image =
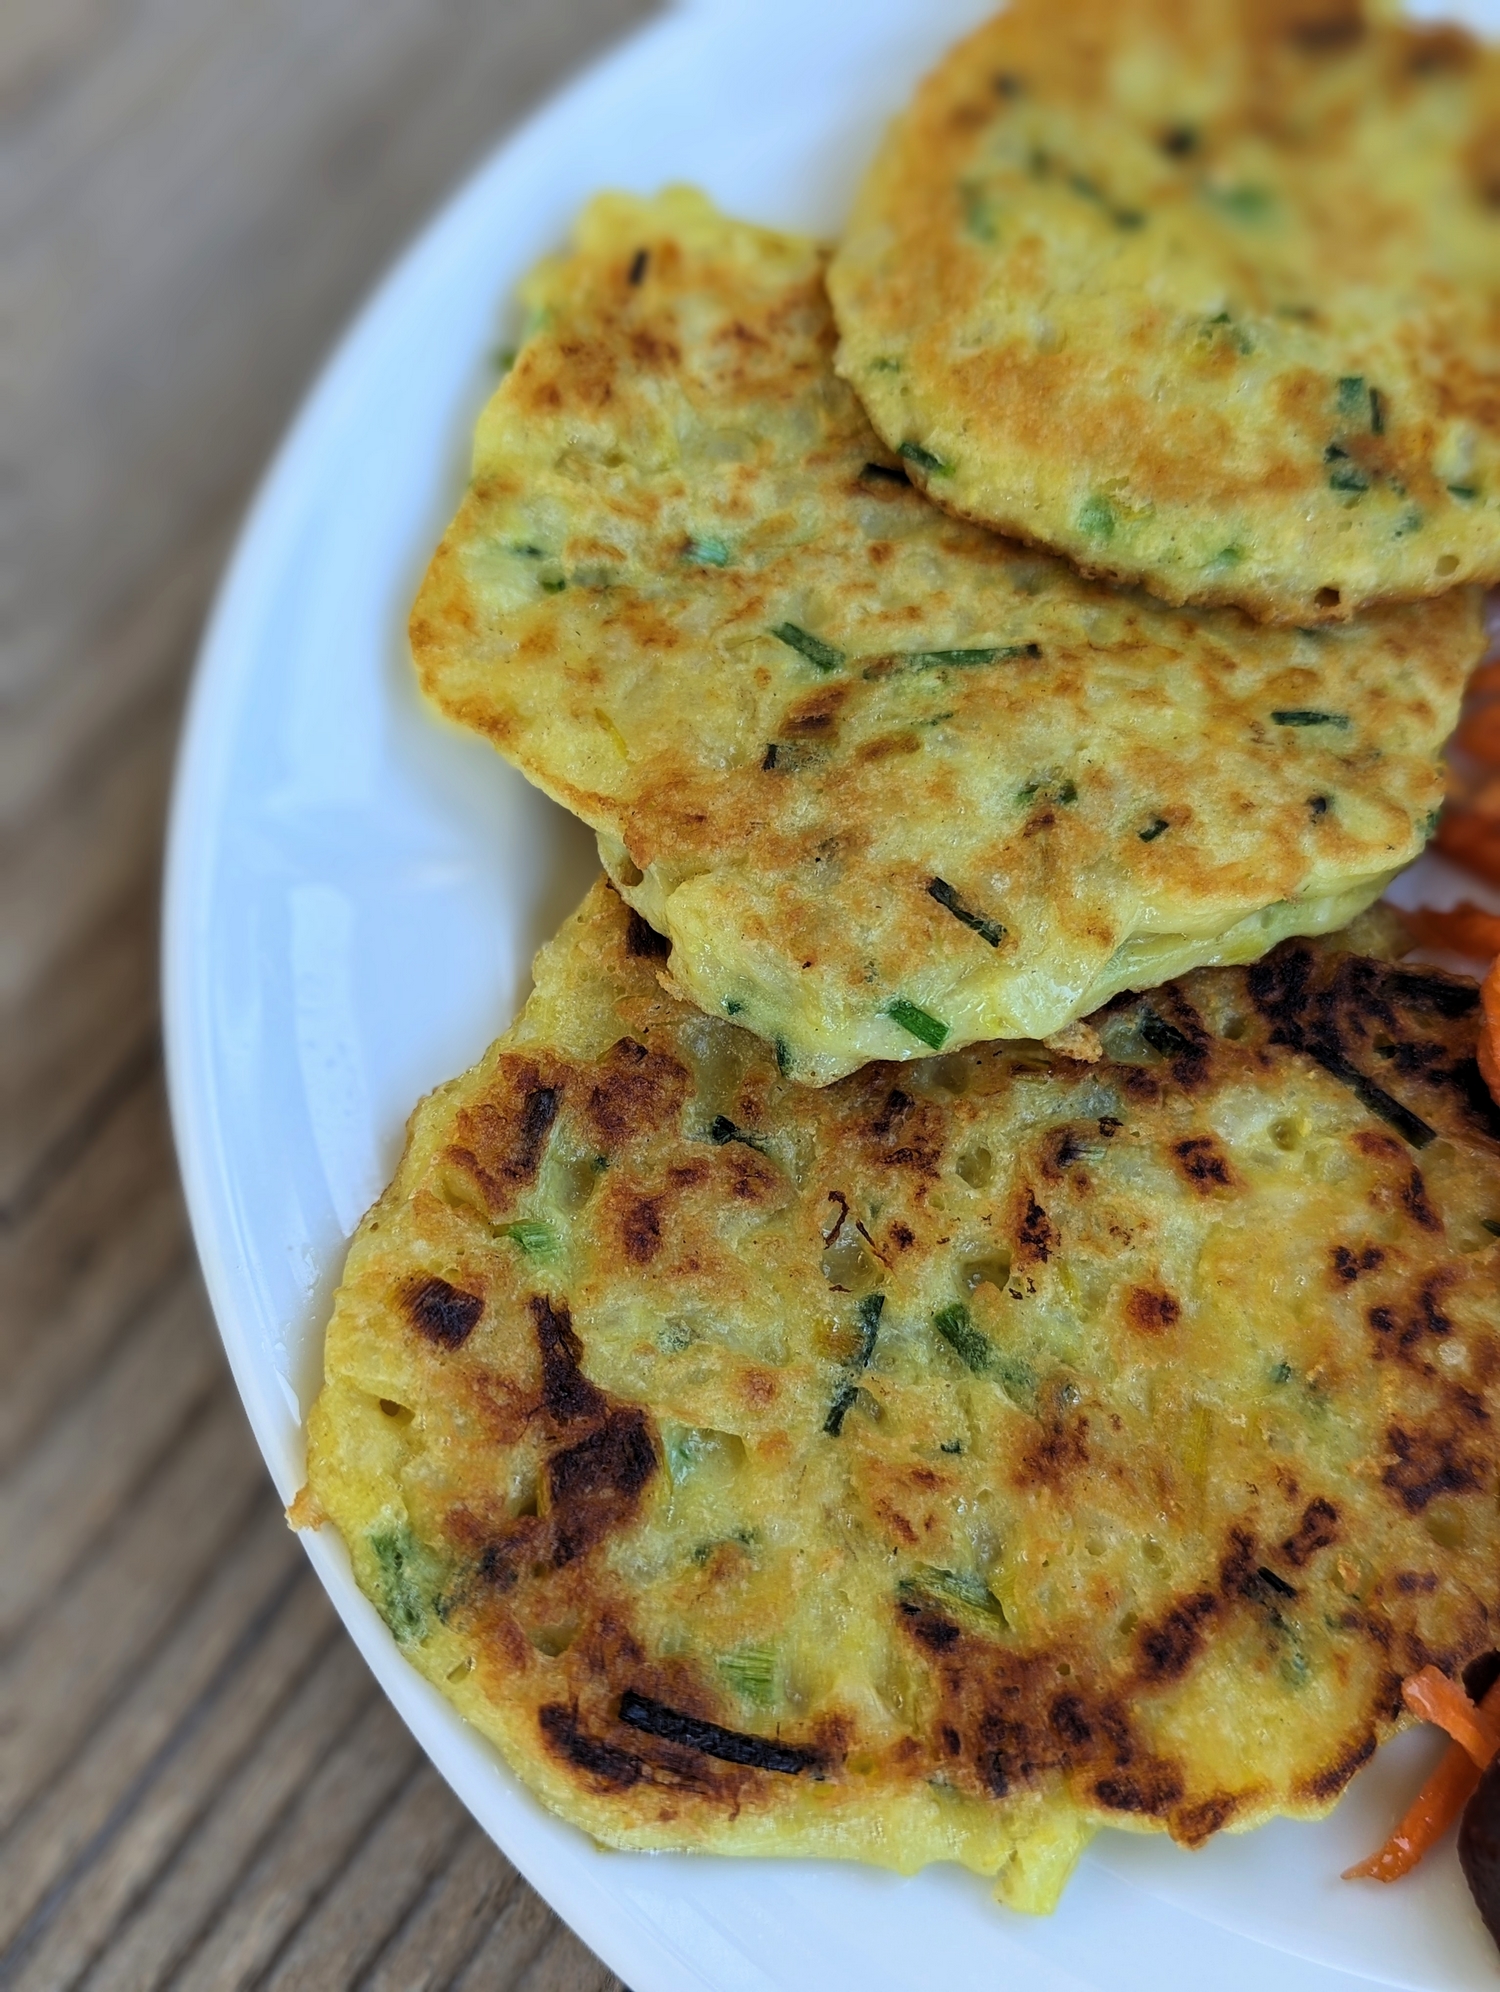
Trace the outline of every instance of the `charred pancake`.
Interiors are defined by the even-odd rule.
[[[759,1040],[664,993],[655,934],[601,884],[540,960],[524,1016],[475,1068],[418,1107],[397,1179],[358,1231],[335,1303],[299,1521],[337,1523],[363,1586],[408,1654],[546,1802],[611,1846],[860,1857],[906,1870],[949,1858],[994,1876],[1005,1901],[1046,1909],[1097,1825],[1167,1831],[1186,1846],[1280,1813],[1320,1815],[1401,1719],[1400,1678],[1429,1661],[1452,1671],[1497,1642],[1500,1578],[1495,1419],[1500,1403],[1500,1121],[1476,1074],[1476,986],[1328,943],[1288,942],[1251,969],[1204,971],[1101,1012],[1093,1065],[1017,1044],[868,1070],[822,1091],[789,1084]]]
[[[681,190],[652,203],[607,196],[585,212],[576,254],[541,270],[529,291],[536,327],[479,425],[472,488],[434,560],[411,618],[412,647],[425,690],[597,831],[604,863],[625,897],[671,942],[675,989],[774,1042],[787,1072],[823,1084],[873,1057],[917,1058],[980,1038],[1049,1036],[1112,995],[1205,962],[1251,959],[1286,934],[1339,928],[1421,849],[1442,796],[1438,754],[1481,640],[1474,598],[1381,612],[1343,630],[1267,632],[1233,612],[1181,612],[1083,580],[1068,566],[949,518],[912,489],[831,367],[833,331],[815,246],[724,220],[701,197]]]
[[[902,449],[916,481],[956,512],[1069,554],[1090,571],[1144,584],[1169,601],[1236,602],[1268,620],[1298,624],[1344,617],[1371,602],[1428,597],[1463,581],[1500,579],[1500,55],[1453,26],[1394,22],[1352,0],[1020,0],[947,56],[882,145],[830,278],[844,339],[839,362],[889,446]]]

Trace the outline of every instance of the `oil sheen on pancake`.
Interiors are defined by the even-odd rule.
[[[549,1805],[611,1846],[861,1858],[909,1871],[941,1858],[993,1876],[1006,1902],[1045,1910],[1097,1825],[1167,1832],[1189,1847],[1272,1816],[1322,1814],[1401,1719],[1400,1679],[1428,1662],[1452,1671],[1497,1643],[1500,1577],[1495,1421],[1500,1408],[1500,1121],[1475,1071],[1476,986],[1327,941],[1289,941],[1253,967],[1202,971],[1101,1012],[1093,1065],[1016,1043],[868,1070],[823,1090],[788,1082],[758,1038],[674,1000],[659,984],[660,939],[602,882],[538,962],[536,994],[480,1064],[418,1107],[396,1180],[359,1229],[336,1297],[298,1522],[338,1524],[358,1578],[407,1654]]]
[[[1234,612],[1186,613],[1082,579],[1067,565],[950,518],[914,491],[831,366],[834,335],[816,246],[727,221],[698,196],[681,190],[654,202],[604,197],[584,214],[576,253],[542,269],[529,289],[534,329],[479,425],[472,486],[430,569],[411,618],[412,647],[425,690],[597,831],[604,864],[624,895],[671,944],[674,987],[776,1044],[786,1072],[822,1084],[873,1058],[916,1058],[977,1039],[1049,1036],[1124,987],[1148,986],[1199,962],[1251,959],[1286,934],[1340,927],[1421,849],[1442,796],[1438,754],[1481,640],[1474,597],[1382,612],[1335,631],[1266,631]]]
[[[882,435],[940,503],[1179,602],[1237,602],[1266,620],[1302,625],[1500,575],[1500,54],[1451,25],[1400,23],[1352,0],[1021,0],[947,56],[882,145],[830,278],[844,339],[839,360]]]

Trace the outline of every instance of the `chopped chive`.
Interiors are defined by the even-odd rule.
[[[960,1455],[963,1451],[962,1441],[958,1440],[941,1442],[939,1449],[942,1453],[949,1455]]]
[[[1078,524],[1081,531],[1093,538],[1107,541],[1113,537],[1117,522],[1114,509],[1107,499],[1095,494],[1085,501],[1078,514]]]
[[[1004,1624],[1004,1609],[981,1578],[971,1573],[960,1573],[934,1566],[922,1566],[914,1577],[901,1580],[897,1594],[908,1599],[924,1595],[959,1605]]]
[[[904,459],[931,475],[951,475],[955,466],[916,442],[907,441],[898,445],[898,454]]]
[[[1370,426],[1372,433],[1383,434],[1385,429],[1385,400],[1379,388],[1371,387],[1369,393]]]
[[[1151,1009],[1145,1007],[1141,1013],[1138,1029],[1141,1037],[1145,1043],[1164,1057],[1177,1057],[1194,1051],[1195,1047],[1187,1036]]]
[[[528,559],[540,559],[545,557],[543,548],[528,542],[511,544],[509,551],[516,556]]]
[[[1166,819],[1158,817],[1148,826],[1137,834],[1142,842],[1150,842],[1154,841],[1169,829],[1170,825]]]
[[[823,1430],[826,1435],[836,1437],[841,1435],[843,1421],[847,1413],[857,1399],[859,1386],[852,1382],[846,1382],[840,1389],[833,1401],[824,1423]]]
[[[873,359],[870,364],[870,371],[877,373],[896,373],[902,371],[903,363],[899,358],[884,354]]]
[[[953,667],[962,668],[991,664],[1002,654],[997,647],[984,648],[941,650],[922,650],[898,653],[902,661],[908,668],[919,670]]]
[[[1414,1149],[1422,1150],[1436,1138],[1436,1130],[1355,1067],[1339,1053],[1311,1044],[1305,1047],[1316,1062],[1351,1090],[1369,1111],[1386,1120]]]
[[[549,594],[556,594],[564,591],[567,585],[566,579],[562,576],[550,575],[541,575],[538,580],[543,591]]]
[[[631,287],[638,287],[644,279],[648,268],[650,252],[643,246],[635,252],[628,269],[627,280]]]
[[[927,887],[928,893],[956,919],[977,934],[993,948],[998,948],[1005,937],[1006,929],[1000,922],[976,913],[966,906],[952,887],[940,877],[933,877]]]
[[[885,1007],[884,1015],[934,1050],[940,1049],[949,1034],[949,1026],[905,998],[895,998]]]
[[[994,1353],[993,1346],[987,1337],[973,1326],[970,1310],[962,1303],[951,1303],[936,1311],[932,1317],[933,1325],[970,1371],[979,1376],[990,1368]]]
[[[1486,1231],[1496,1236],[1500,1236],[1500,1219],[1481,1219],[1481,1225]]]
[[[777,1658],[773,1649],[761,1647],[744,1647],[716,1657],[715,1664],[717,1669],[737,1692],[750,1702],[763,1706],[771,1705],[776,1695]]]
[[[739,1143],[763,1153],[763,1144],[757,1137],[739,1127],[728,1117],[720,1114],[709,1124],[708,1137],[713,1144],[721,1146],[732,1143]]]
[[[722,1007],[727,1016],[735,1016],[743,1013],[745,1006],[743,1002],[733,997],[724,997]]]
[[[551,1225],[543,1221],[523,1219],[503,1226],[500,1234],[515,1242],[527,1257],[543,1260],[555,1258],[558,1248],[558,1238]]]
[[[1281,726],[1306,728],[1327,725],[1346,730],[1351,723],[1347,715],[1310,708],[1274,709],[1270,715],[1274,723]]]
[[[801,655],[819,671],[828,672],[835,670],[845,661],[845,652],[824,642],[796,624],[786,622],[775,627],[769,634]]]
[[[1249,185],[1220,190],[1211,188],[1206,189],[1209,199],[1227,215],[1238,221],[1257,221],[1265,218],[1273,206],[1273,198],[1267,189]]]
[[[1368,394],[1365,378],[1361,376],[1340,377],[1337,383],[1337,403],[1340,414],[1348,416],[1364,415],[1368,402]]]
[[[1283,1359],[1273,1366],[1270,1373],[1271,1381],[1279,1385],[1290,1381],[1293,1371],[1291,1364]]]
[[[856,1317],[861,1331],[861,1344],[855,1360],[858,1367],[866,1368],[873,1356],[880,1322],[885,1304],[885,1294],[877,1292],[863,1297],[856,1308]]]
[[[1479,496],[1478,487],[1470,484],[1448,484],[1446,488],[1449,494],[1463,501],[1472,501]]]
[[[773,1041],[774,1052],[779,1073],[784,1077],[789,1076],[791,1065],[791,1054],[785,1038],[778,1036]]]
[[[685,556],[699,564],[723,568],[730,564],[730,550],[728,544],[720,537],[710,535],[690,537]]]
[[[1364,493],[1371,489],[1371,481],[1368,475],[1353,463],[1337,464],[1330,472],[1328,479],[1329,488],[1337,492]]]
[[[767,744],[760,766],[763,771],[773,771],[777,767],[779,750],[778,743],[772,742]]]

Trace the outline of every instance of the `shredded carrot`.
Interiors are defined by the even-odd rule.
[[[1494,883],[1500,884],[1500,822],[1472,809],[1450,807],[1442,815],[1434,840],[1434,847],[1460,865],[1465,866]]]
[[[1481,1006],[1482,1018],[1477,1047],[1477,1058],[1481,1073],[1493,1098],[1500,1103],[1500,960],[1492,966],[1481,987]]]
[[[1430,1665],[1404,1681],[1402,1688],[1403,1701],[1414,1715],[1443,1729],[1454,1742],[1463,1746],[1478,1767],[1485,1767],[1500,1747],[1500,1726],[1487,1719],[1484,1710],[1476,1708],[1464,1690],[1435,1667]]]
[[[1481,695],[1500,692],[1500,658],[1492,657],[1477,667],[1468,680],[1467,690],[1470,695]]]
[[[1479,1783],[1481,1768],[1463,1745],[1453,1741],[1438,1766],[1383,1846],[1369,1857],[1344,1872],[1344,1879],[1371,1878],[1390,1883],[1410,1871],[1431,1847],[1438,1843],[1460,1814]],[[1478,1717],[1487,1718],[1486,1731],[1500,1727],[1500,1680],[1496,1681],[1479,1705]],[[1471,1721],[1476,1712],[1470,1703]]]
[[[1462,751],[1488,766],[1500,766],[1500,701],[1490,700],[1476,706],[1463,717],[1454,737],[1454,744]]]
[[[1403,918],[1421,947],[1446,950],[1472,959],[1489,961],[1500,955],[1500,915],[1485,911],[1470,901],[1464,901],[1449,910],[1421,908],[1403,912]]]

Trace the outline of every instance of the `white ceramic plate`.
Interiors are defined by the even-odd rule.
[[[395,1168],[405,1117],[421,1092],[473,1062],[524,998],[531,954],[582,894],[595,870],[592,840],[478,743],[441,724],[419,706],[405,655],[404,616],[424,564],[461,490],[471,424],[489,389],[515,282],[599,186],[698,181],[733,213],[832,233],[881,125],[944,45],[988,10],[980,0],[699,0],[637,36],[512,137],[398,263],[332,359],[279,454],[248,520],[204,643],[183,743],[170,839],[165,934],[167,1041],[175,1126],[196,1237],[225,1346],[261,1447],[284,1500],[302,1483],[302,1418],[316,1384],[323,1322],[349,1232]],[[907,1880],[836,1864],[607,1854],[536,1807],[480,1740],[406,1664],[354,1584],[332,1531],[307,1545],[328,1592],[393,1703],[461,1799],[547,1899],[637,1992],[807,1992],[998,1988],[1324,1992],[1374,1982],[1445,1992],[1495,1987],[1498,1965],[1449,1852],[1397,1889],[1341,1884],[1338,1871],[1377,1842],[1434,1752],[1431,1736],[1405,1736],[1364,1773],[1331,1821],[1218,1840],[1198,1855],[1119,1833],[1100,1836],[1053,1919],[1033,1922],[994,1907],[982,1882],[951,1868]],[[1442,904],[1473,885],[1435,868],[1426,895]]]

